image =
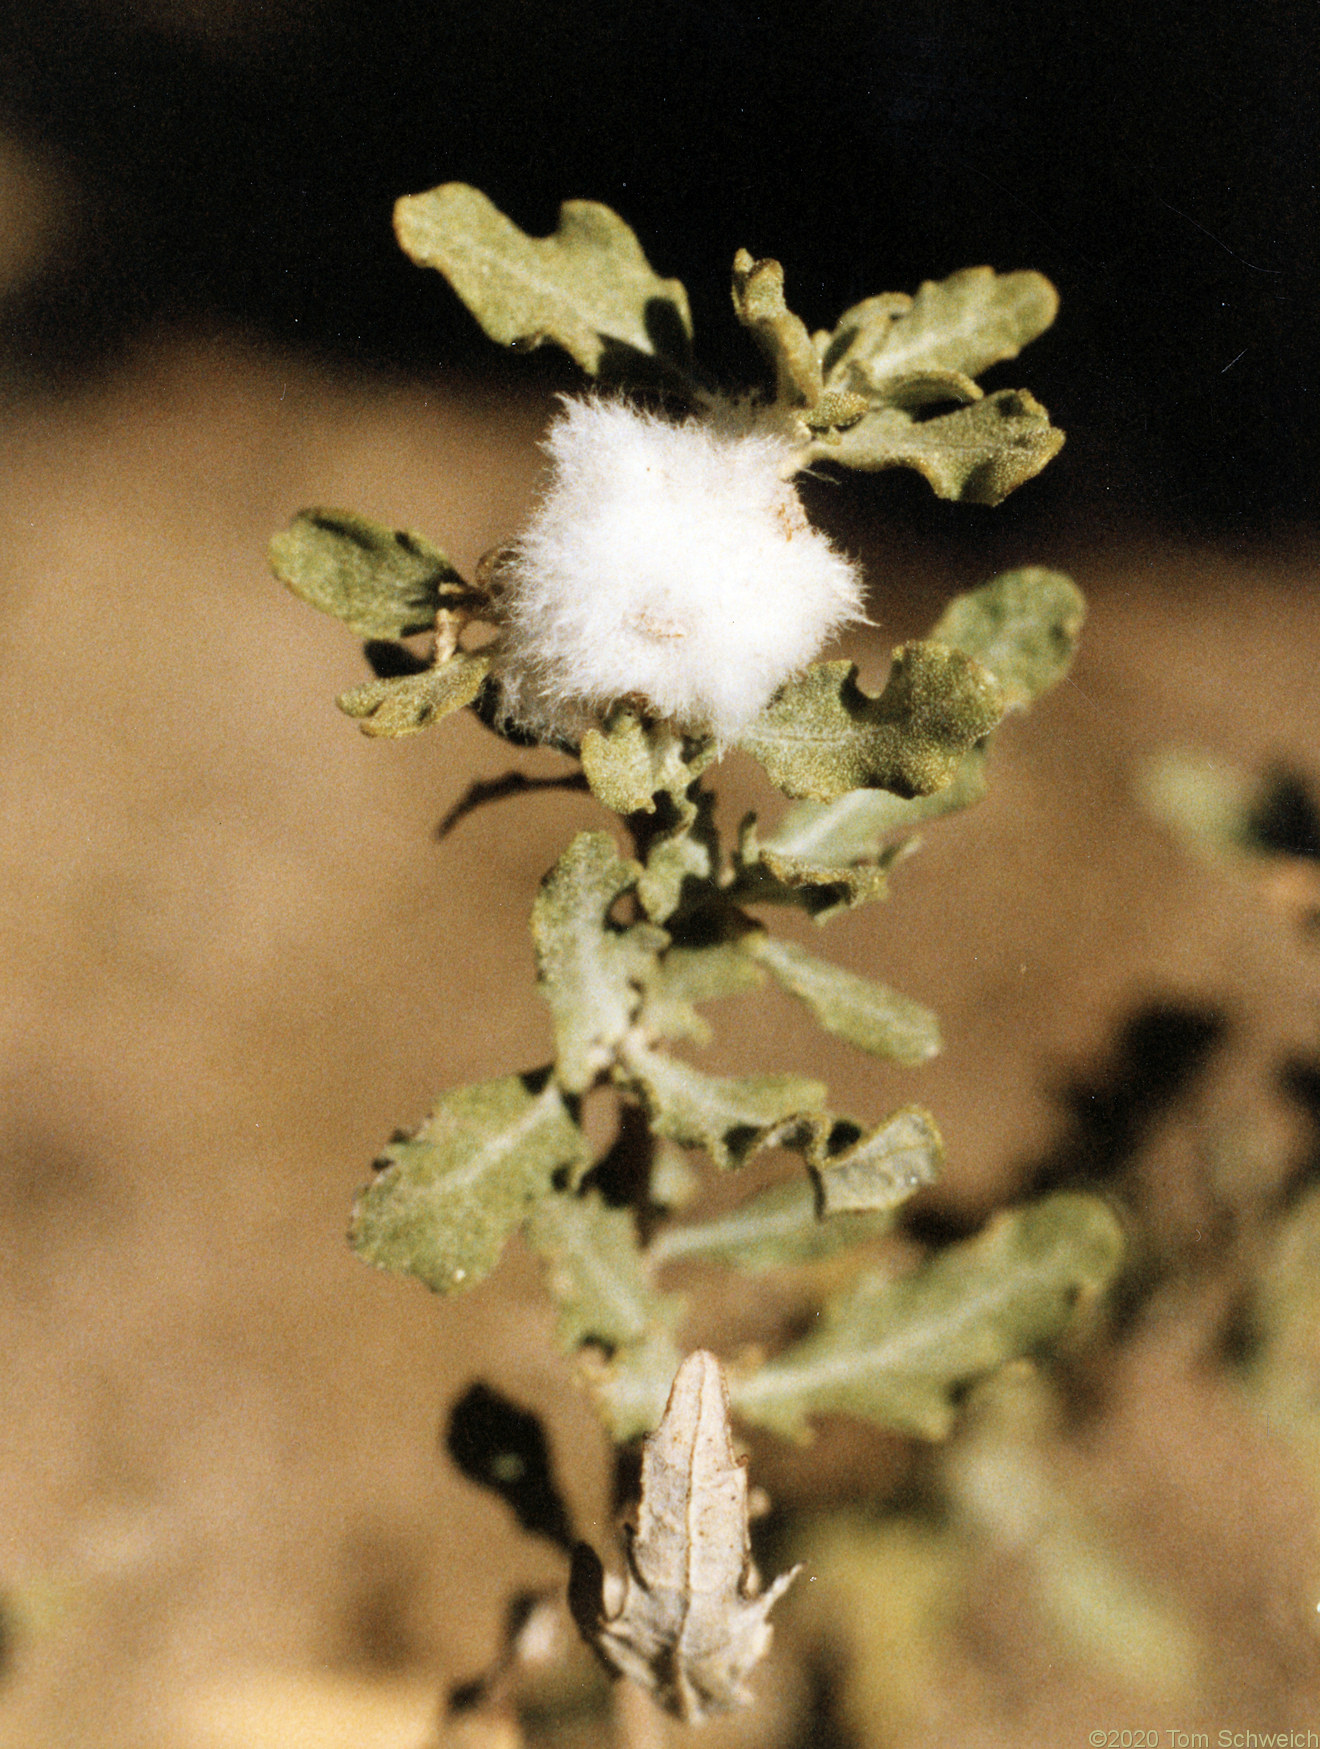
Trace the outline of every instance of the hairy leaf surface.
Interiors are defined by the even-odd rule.
[[[533,1202],[548,1194],[557,1173],[579,1174],[589,1159],[587,1141],[547,1071],[533,1076],[510,1076],[445,1092],[417,1132],[394,1140],[383,1153],[379,1175],[356,1199],[350,1237],[357,1254],[378,1267],[411,1274],[443,1294],[473,1285],[493,1269],[509,1235],[520,1225]]]
[[[930,634],[932,638],[971,655],[995,676],[1010,709],[1024,709],[1066,676],[1076,652],[1085,615],[1085,598],[1066,575],[1039,567],[1028,567],[1001,574],[983,586],[955,597]]]
[[[395,230],[402,248],[417,264],[440,270],[492,340],[503,345],[533,346],[549,340],[561,345],[590,375],[600,372],[611,344],[683,367],[691,334],[691,319],[686,293],[680,281],[658,277],[651,269],[631,228],[608,207],[594,201],[567,201],[560,206],[558,229],[548,237],[534,238],[521,231],[478,190],[462,183],[448,183],[395,204]]]
[[[875,409],[829,441],[816,441],[803,452],[802,466],[825,460],[867,472],[905,466],[922,474],[938,497],[994,506],[1042,470],[1064,445],[1064,433],[1051,425],[1046,409],[1025,390],[1005,389],[944,414],[919,420],[905,408],[887,405]]]
[[[802,907],[817,923],[823,923],[839,911],[888,896],[888,867],[895,857],[830,865],[783,856],[761,845],[756,828],[756,815],[749,815],[741,826],[735,861],[735,877],[728,895],[739,905],[766,903]],[[851,794],[882,795],[886,792],[861,791]]]
[[[818,1261],[885,1234],[893,1223],[890,1212],[839,1215],[828,1219],[819,1218],[817,1189],[804,1173],[754,1196],[731,1211],[704,1221],[670,1225],[660,1231],[647,1253],[654,1266],[689,1261],[726,1264],[749,1273]]]
[[[544,880],[533,908],[531,928],[542,990],[553,1014],[557,1054],[556,1077],[567,1092],[583,1092],[610,1065],[640,1003],[640,987],[653,970],[657,953],[668,940],[662,931],[647,923],[620,930],[609,923],[607,914],[613,901],[636,884],[640,865],[619,856],[612,838],[606,833],[579,833]]]
[[[673,824],[652,841],[638,885],[639,898],[647,917],[662,924],[679,905],[685,881],[706,879],[714,868],[715,840],[710,797],[691,797],[688,792],[717,756],[713,740],[685,738],[663,723],[645,722],[625,707],[612,712],[601,730],[589,729],[583,737],[581,751],[584,772],[596,798],[619,814],[654,814],[662,801]]]
[[[1024,270],[1001,275],[986,266],[960,270],[942,281],[925,281],[911,300],[900,294],[885,294],[865,300],[844,313],[828,342],[824,362],[828,383],[888,396],[896,381],[925,374],[951,372],[973,379],[996,363],[1013,358],[1052,324],[1060,302],[1053,286],[1039,273]]]
[[[654,812],[656,795],[667,794],[677,803],[715,757],[715,746],[710,740],[691,741],[664,724],[645,724],[632,710],[618,709],[612,712],[602,729],[588,729],[583,737],[581,754],[584,771],[597,799],[617,813]]]
[[[985,794],[985,751],[979,744],[966,754],[950,784],[932,795],[905,799],[883,790],[852,790],[832,802],[800,802],[786,811],[766,842],[760,840],[753,814],[741,825],[731,897],[739,904],[796,904],[822,925],[841,911],[888,896],[890,871],[918,841],[901,837],[926,821],[973,804]]]
[[[745,248],[734,257],[733,302],[739,321],[749,329],[775,365],[778,399],[791,405],[798,403],[814,408],[822,396],[823,384],[820,360],[805,324],[786,305],[784,294],[784,272],[780,263],[771,259],[756,260]]]
[[[288,529],[271,539],[269,561],[278,579],[307,603],[340,619],[363,638],[391,639],[423,632],[433,627],[440,605],[458,605],[476,600],[445,554],[415,533],[393,530],[350,511],[314,508],[300,511]]]
[[[940,1044],[938,1021],[931,1011],[885,986],[818,959],[796,945],[758,932],[744,937],[744,948],[783,988],[803,1002],[826,1030],[878,1056],[911,1065],[923,1063],[939,1052]]]
[[[421,673],[368,681],[337,698],[338,708],[357,720],[363,733],[373,737],[396,738],[417,733],[472,703],[480,692],[490,666],[489,657],[459,652],[444,662]]]
[[[640,1342],[621,1348],[606,1361],[591,1349],[585,1350],[580,1365],[596,1408],[615,1441],[623,1444],[649,1432],[658,1424],[681,1353],[672,1329],[667,1325],[653,1327]]]
[[[945,1249],[901,1281],[871,1271],[827,1307],[821,1328],[731,1385],[738,1413],[791,1437],[804,1438],[811,1415],[853,1413],[900,1432],[935,1440],[947,1436],[954,1418],[958,1388],[1057,1337],[1067,1326],[1079,1301],[1102,1292],[1117,1268],[1123,1243],[1116,1220],[1100,1199],[1063,1192],[1031,1206],[997,1215],[978,1238]]]
[[[913,1106],[900,1109],[872,1131],[814,1163],[822,1217],[879,1210],[891,1213],[912,1195],[936,1180],[943,1160],[943,1143],[932,1117],[922,1108]]]
[[[659,1293],[652,1281],[648,1259],[640,1250],[634,1218],[628,1210],[608,1208],[597,1192],[553,1194],[536,1205],[525,1229],[529,1245],[544,1261],[548,1288],[559,1310],[557,1336],[567,1352],[592,1344],[605,1352],[587,1351],[578,1363],[599,1412],[615,1440],[623,1443],[655,1427],[680,1358],[675,1332],[684,1307],[681,1297]]]
[[[626,1048],[619,1076],[640,1091],[654,1133],[684,1146],[705,1148],[720,1169],[741,1166],[788,1119],[823,1110],[827,1089],[817,1080],[790,1074],[765,1074],[736,1077],[713,1076],[682,1061],[634,1042]]]
[[[648,848],[645,866],[638,882],[638,898],[647,917],[663,925],[681,908],[686,891],[693,890],[702,897],[702,886],[718,869],[720,856],[718,832],[714,820],[715,797],[706,790],[691,797],[682,792],[672,796],[676,817],[673,828],[655,838]]]
[[[638,1016],[639,1030],[650,1038],[682,1038],[701,1045],[710,1041],[711,1030],[694,1005],[746,992],[762,984],[763,975],[756,964],[736,941],[712,943],[702,947],[671,947],[661,958],[648,977],[643,1004]]]
[[[905,797],[932,794],[951,783],[970,748],[993,728],[1003,715],[1003,700],[992,675],[966,654],[933,642],[915,642],[897,648],[888,682],[879,697],[866,695],[856,683],[856,666],[845,662],[819,663],[783,688],[743,735],[739,744],[763,764],[773,783],[791,797],[832,801],[852,790],[873,786]]]
[[[540,1200],[530,1215],[526,1230],[527,1241],[545,1263],[549,1291],[560,1311],[558,1334],[562,1346],[570,1351],[590,1341],[614,1351],[642,1343],[651,1332],[672,1328],[681,1309],[681,1300],[658,1294],[651,1281],[638,1243],[634,1218],[627,1209],[609,1209],[596,1191],[585,1194],[557,1193]]]
[[[986,792],[985,751],[977,745],[964,757],[951,784],[931,795],[906,798],[881,790],[854,790],[829,803],[802,801],[787,810],[761,848],[761,853],[802,869],[815,868],[822,879],[840,870],[854,870],[879,861],[884,841],[912,831],[922,824],[980,801]]]

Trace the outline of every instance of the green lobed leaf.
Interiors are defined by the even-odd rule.
[[[588,729],[582,738],[582,764],[593,794],[606,806],[623,815],[639,812],[655,813],[657,796],[669,795],[677,804],[716,757],[714,741],[687,739],[666,724],[646,722],[628,707],[615,707],[602,729]]]
[[[533,908],[531,927],[541,987],[553,1015],[556,1045],[556,1076],[561,1086],[573,1093],[584,1092],[611,1063],[640,1003],[640,986],[653,972],[657,954],[669,940],[662,930],[645,923],[622,929],[609,922],[608,912],[615,899],[635,886],[641,867],[619,856],[612,837],[604,833],[579,833],[543,881]]]
[[[965,755],[950,785],[928,797],[902,798],[881,790],[853,789],[832,802],[800,802],[787,810],[766,842],[759,841],[755,815],[749,815],[741,826],[729,896],[738,904],[796,904],[822,925],[843,910],[888,897],[889,872],[918,842],[904,837],[886,847],[882,841],[982,799],[986,790],[984,746],[976,745]]]
[[[1028,567],[1001,574],[980,588],[959,595],[950,604],[929,636],[974,658],[995,676],[1010,709],[1023,709],[1065,677],[1074,659],[1085,616],[1085,601],[1080,591],[1065,574],[1038,567]]]
[[[391,529],[350,511],[314,507],[300,511],[289,527],[270,541],[269,560],[276,577],[305,602],[340,619],[363,638],[390,639],[421,633],[433,627],[440,606],[471,604],[477,600],[445,554],[416,534]]]
[[[558,1173],[578,1174],[590,1158],[586,1140],[548,1071],[461,1087],[443,1094],[421,1127],[411,1136],[398,1137],[385,1149],[378,1177],[356,1198],[349,1240],[360,1257],[380,1268],[413,1274],[436,1292],[446,1293],[474,1285],[493,1269],[507,1240],[535,1201],[548,1194]]]
[[[903,798],[886,791],[861,789],[848,792],[832,802],[803,801],[788,809],[760,850],[763,855],[803,869],[815,869],[821,879],[878,862],[884,839],[909,832],[928,821],[980,802],[986,792],[985,749],[976,745],[964,757],[951,784],[929,796]]]
[[[621,815],[656,814],[662,810],[672,824],[652,839],[638,886],[638,898],[646,915],[655,923],[664,923],[678,907],[687,880],[705,881],[712,873],[717,850],[711,798],[688,793],[717,755],[713,740],[685,738],[663,723],[646,722],[626,707],[614,709],[602,730],[587,730],[580,748],[584,772],[595,797]]]
[[[999,722],[1004,703],[993,677],[966,654],[925,640],[898,647],[885,689],[878,697],[865,694],[856,683],[857,667],[844,661],[814,664],[802,677],[785,685],[745,732],[738,744],[761,762],[772,782],[791,797],[829,801],[858,788],[882,788],[907,797],[934,793],[952,782],[967,752]]]
[[[1055,288],[1038,272],[1020,271],[999,275],[987,266],[962,269],[940,282],[925,281],[911,300],[900,294],[884,294],[863,301],[845,312],[828,341],[823,360],[827,383],[884,395],[895,381],[926,373],[955,372],[974,379],[995,363],[1011,359],[1052,324],[1059,306]]]
[[[490,666],[490,658],[459,651],[444,662],[420,673],[368,681],[337,698],[340,710],[357,720],[364,735],[394,739],[421,731],[474,702],[483,685]]]
[[[736,853],[734,878],[727,895],[738,905],[765,903],[799,906],[821,924],[840,911],[887,897],[889,859],[827,866],[777,855],[760,844],[754,814],[742,821]],[[884,792],[851,792],[865,794],[880,794]]]
[[[921,1064],[937,1054],[941,1045],[937,1019],[929,1010],[885,986],[818,959],[797,945],[758,932],[743,937],[743,947],[782,987],[806,1005],[824,1029],[873,1054],[909,1065]]]
[[[808,467],[817,461],[831,461],[866,472],[904,466],[920,473],[940,498],[990,505],[998,504],[1019,486],[1039,473],[1061,449],[1065,435],[1051,424],[1046,409],[1025,390],[1004,389],[947,413],[920,420],[901,406],[880,406],[844,431],[808,445],[801,454],[800,466]]]
[[[790,404],[803,404],[812,409],[822,400],[823,384],[820,360],[804,322],[787,308],[784,296],[784,272],[780,263],[771,259],[757,260],[744,248],[735,255],[733,274],[733,304],[739,321],[750,330],[776,367],[777,399]]]
[[[821,1082],[792,1074],[765,1074],[740,1077],[713,1076],[633,1040],[626,1045],[616,1078],[633,1087],[644,1102],[653,1133],[683,1146],[705,1148],[720,1169],[740,1166],[788,1121],[823,1109],[827,1091]]]
[[[654,1267],[680,1262],[725,1264],[750,1273],[819,1261],[864,1242],[884,1235],[892,1224],[892,1213],[845,1214],[826,1219],[819,1218],[816,1187],[804,1174],[754,1196],[729,1212],[704,1221],[669,1225],[657,1235],[647,1254]]]
[[[934,369],[896,376],[886,381],[879,396],[885,405],[905,409],[916,409],[948,403],[966,405],[983,398],[983,392],[972,378],[957,370]],[[875,404],[874,397],[867,407]]]
[[[462,183],[448,183],[396,203],[395,231],[403,250],[418,264],[440,270],[490,338],[503,345],[535,346],[549,340],[566,349],[584,371],[594,375],[607,365],[612,346],[684,369],[692,327],[686,291],[678,280],[661,278],[652,271],[631,228],[607,206],[587,200],[562,203],[556,232],[545,238],[525,234],[478,190]]]
[[[638,883],[638,898],[646,915],[658,925],[668,922],[681,905],[685,887],[689,881],[701,884],[707,882],[714,868],[715,858],[711,832],[693,830],[700,822],[695,811],[691,819],[685,817],[673,831],[655,840],[649,848],[644,869]],[[705,824],[711,824],[708,809]]]
[[[852,1143],[840,1146],[839,1124],[830,1139],[832,1150],[814,1164],[821,1214],[827,1216],[874,1211],[891,1212],[917,1192],[935,1182],[943,1161],[943,1142],[932,1117],[924,1108],[911,1106],[900,1109],[869,1133],[859,1134]]]
[[[814,404],[800,412],[800,424],[807,432],[821,436],[824,441],[833,442],[837,440],[833,434],[848,429],[862,419],[869,409],[870,403],[866,397],[848,391],[831,390],[823,392]]]
[[[1070,1322],[1079,1302],[1096,1296],[1109,1284],[1119,1264],[1123,1241],[1115,1217],[1100,1199],[1062,1192],[1029,1206],[999,1214],[976,1239],[940,1251],[903,1280],[870,1271],[826,1307],[821,1328],[730,1385],[735,1409],[746,1418],[793,1438],[805,1437],[810,1416],[831,1413],[858,1414],[893,1430],[930,1439],[945,1438],[954,1422],[958,1389],[1058,1336]]]

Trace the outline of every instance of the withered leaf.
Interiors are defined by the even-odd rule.
[[[768,1649],[772,1633],[767,1614],[798,1573],[797,1567],[782,1575],[763,1593],[750,1555],[746,1467],[733,1454],[727,1388],[719,1361],[707,1351],[696,1351],[678,1369],[661,1423],[644,1445],[638,1522],[628,1536],[626,1577],[605,1576],[590,1549],[576,1556],[571,1600],[580,1629],[610,1667],[649,1690],[661,1706],[685,1722],[695,1723],[749,1701],[746,1678]]]

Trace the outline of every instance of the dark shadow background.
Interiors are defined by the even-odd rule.
[[[597,197],[626,215],[660,272],[682,276],[692,294],[702,357],[733,377],[750,367],[726,302],[728,262],[739,244],[785,261],[791,300],[812,326],[829,324],[849,301],[978,262],[1042,268],[1064,295],[1061,324],[994,380],[1028,385],[1071,435],[1061,462],[997,516],[1134,515],[1221,538],[1266,536],[1315,513],[1316,7],[1269,0],[1166,0],[1092,8],[1033,0],[845,0],[781,10],[726,0],[555,0],[418,7],[406,0],[231,0],[227,8],[28,0],[0,18],[0,125],[57,157],[83,190],[80,245],[9,313],[10,349],[39,374],[86,371],[154,322],[217,320],[348,363],[414,374],[469,368],[571,380],[557,359],[493,360],[454,298],[396,254],[388,224],[393,197],[453,178],[477,183],[529,230],[548,232],[561,197]],[[933,503],[921,481],[890,476],[866,488],[934,533],[968,513]]]

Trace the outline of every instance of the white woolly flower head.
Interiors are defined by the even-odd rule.
[[[715,418],[674,424],[617,401],[568,398],[545,443],[554,471],[537,511],[501,569],[503,630],[497,667],[508,721],[534,734],[576,737],[618,700],[631,699],[680,727],[733,740],[782,684],[803,668],[842,625],[862,617],[860,576],[855,565],[809,525],[795,489],[785,476],[796,447],[788,437],[757,430],[750,416],[728,408]]]

